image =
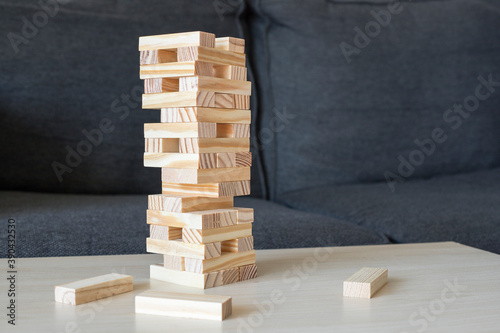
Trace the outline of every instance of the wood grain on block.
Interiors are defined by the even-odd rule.
[[[343,296],[349,297],[370,298],[387,283],[388,279],[388,269],[384,268],[376,268],[364,267],[344,281],[343,288]]]
[[[199,46],[189,46],[185,47],[177,48],[177,62],[201,61],[221,65],[231,65],[245,67],[245,54],[238,53],[224,50]]]
[[[215,65],[213,68],[215,77],[223,78],[233,80],[239,80],[246,81],[247,79],[247,71],[246,67],[238,66],[231,66]]]
[[[188,92],[176,92],[152,94],[143,94],[142,96],[144,109],[158,109],[172,107],[192,107],[196,106],[207,107],[216,107],[216,93],[212,92],[198,91],[190,91]]]
[[[254,209],[252,208],[245,208],[239,207],[235,207],[233,208],[237,210],[237,218],[238,224],[246,223],[250,223],[254,221]]]
[[[156,64],[160,63],[177,62],[177,52],[172,50],[145,50],[140,52],[140,65]]]
[[[233,153],[204,153],[200,154],[186,153],[144,153],[144,167],[175,168],[183,168],[206,169],[214,168],[243,167],[247,167],[251,166],[251,152]]]
[[[217,153],[216,166],[218,168],[222,168],[243,167],[251,167],[251,152],[242,152],[240,153]]]
[[[238,224],[219,228],[205,229],[182,228],[182,240],[187,243],[200,244],[205,243],[222,242],[221,246],[225,246],[227,250],[222,252],[238,252],[238,248],[242,248],[239,252],[253,250],[253,239],[245,239],[252,235],[252,224]],[[238,243],[238,238],[241,241]]]
[[[238,223],[237,216],[237,211],[232,208],[230,209],[216,209],[185,213],[180,213],[152,210],[147,210],[147,223],[152,224],[176,227],[181,228],[205,229],[216,228],[237,224]]]
[[[235,100],[234,104],[234,108],[241,109],[249,109],[250,107],[250,96],[240,95],[234,95]],[[217,101],[218,100],[214,101],[217,102]]]
[[[57,286],[55,286],[55,301],[68,304],[77,305],[94,301],[100,299],[123,293],[133,290],[133,280],[132,276],[113,273],[105,275],[99,276],[77,281]]]
[[[231,315],[232,311],[232,300],[230,296],[207,295],[174,293],[170,292],[148,290],[144,293],[140,294],[135,297],[135,312],[145,314],[198,319],[216,320],[221,321]]]
[[[250,125],[248,124],[238,124],[222,123],[218,123],[217,126],[217,138],[250,138]]]
[[[148,123],[144,124],[144,134],[145,138],[190,138],[195,137],[212,138],[216,137],[217,131],[215,123],[202,123]]]
[[[214,183],[246,180],[250,180],[250,167],[239,167],[237,168],[225,168],[203,169],[184,169],[162,168],[162,182],[180,183],[189,184],[199,184]]]
[[[245,53],[245,40],[243,39],[231,37],[223,37],[219,38],[215,38],[215,48],[218,49],[235,52],[240,53]]]
[[[145,138],[145,152],[150,153],[158,153],[179,152],[179,138],[170,138],[166,139],[158,138]]]
[[[232,80],[221,78],[205,76],[191,76],[189,77],[183,77],[179,79],[179,91],[210,91],[212,92],[223,93],[245,95],[251,95],[251,82],[247,81],[236,80]]]
[[[162,194],[177,195],[186,195],[210,197],[217,198],[231,196],[241,196],[250,194],[250,181],[238,181],[234,182],[213,183],[203,184],[184,184],[170,183],[162,182]]]
[[[228,123],[251,124],[251,110],[246,110],[215,108],[191,107],[187,107],[183,108],[161,108],[161,122],[170,122],[174,123],[183,122],[200,122],[223,123]]]
[[[222,276],[219,272],[215,272],[202,274],[170,269],[163,267],[163,265],[150,265],[150,278],[156,280],[197,288],[204,289],[220,286],[222,285]]]
[[[151,224],[150,227],[150,238],[155,239],[169,240],[173,240],[182,239],[182,228],[176,227],[167,226]]]
[[[164,266],[165,268],[174,270],[183,271],[185,270],[184,259],[184,257],[175,255],[163,255],[164,259]]]
[[[168,34],[145,36],[139,37],[139,51],[150,50],[167,49],[165,50],[189,46],[202,46],[210,48],[215,48],[215,34],[197,31],[195,32],[191,32]]]
[[[257,277],[257,266],[254,264],[250,265],[242,266],[239,267],[240,277],[240,281],[242,281],[252,279]]]
[[[222,108],[237,109],[249,109],[250,105],[250,101],[249,96],[244,95],[240,95],[221,93],[215,93],[214,103],[214,107]]]
[[[174,212],[183,213],[188,212],[201,211],[211,209],[233,208],[233,197],[223,197],[217,198],[193,196],[189,195],[177,195],[175,196],[163,194],[159,194],[157,195],[148,195],[148,208],[151,210],[156,210]]]
[[[190,272],[199,273],[207,273],[246,265],[255,264],[255,251],[254,250],[250,251],[237,253],[225,253],[220,256],[211,259],[201,260],[197,258],[185,258],[185,270]]]
[[[153,79],[144,79],[144,93],[147,94],[153,93],[174,92],[179,92],[179,79],[173,78],[155,78]]]
[[[197,244],[187,243],[177,240],[160,240],[147,238],[147,252],[170,255],[173,255],[185,257],[185,261],[189,258],[194,259],[208,259],[221,256],[221,246],[220,242],[205,244]]]
[[[221,249],[222,253],[235,253],[249,251],[254,249],[254,240],[251,234],[251,224],[240,224],[236,226],[250,226],[250,232],[243,236],[239,236],[235,239],[221,241]],[[184,241],[185,230],[187,229],[183,229],[183,239]],[[207,230],[203,230],[204,233]]]
[[[227,269],[221,271],[222,279],[222,284],[225,285],[233,283],[240,281],[239,267],[236,267]]]
[[[187,62],[175,62],[152,64],[140,66],[140,78],[143,79],[175,78],[187,77],[197,75],[205,76],[208,77],[216,75],[216,73],[213,64],[199,61],[189,61]]]
[[[247,138],[183,138],[179,140],[179,151],[182,153],[211,153],[234,152],[248,152],[250,149],[250,140]]]

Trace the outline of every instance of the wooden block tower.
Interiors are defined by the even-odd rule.
[[[161,122],[144,124],[145,142],[144,166],[161,168],[162,194],[150,195],[148,201],[147,222],[150,226],[150,236],[147,240],[147,251],[164,255],[164,264],[151,266],[150,278],[200,288],[210,288],[256,277],[257,272],[252,234],[253,208],[234,208],[233,197],[250,194],[250,169],[251,165],[250,140],[251,112],[248,108],[252,82],[247,81],[247,71],[245,67],[244,40],[230,37],[216,38],[214,34],[202,32],[182,33],[139,37],[140,63],[140,76],[144,81],[143,109],[161,109]]]

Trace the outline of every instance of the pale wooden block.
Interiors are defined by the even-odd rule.
[[[231,66],[215,65],[213,68],[215,77],[223,78],[233,80],[239,80],[246,81],[247,79],[247,70],[245,67],[237,66]]]
[[[184,184],[170,183],[162,182],[162,194],[177,195],[186,195],[210,197],[218,198],[221,197],[250,195],[250,181],[237,181],[233,182],[214,183],[202,184]]]
[[[164,139],[160,138],[145,138],[145,152],[150,153],[158,153],[179,152],[179,139],[177,138]]]
[[[231,65],[245,67],[245,54],[238,53],[229,51],[212,48],[197,46],[190,46],[186,47],[182,47],[177,49],[177,62],[201,61],[221,65]]]
[[[237,210],[232,208],[230,209],[217,209],[194,212],[186,213],[180,213],[152,210],[147,210],[147,223],[152,224],[176,227],[181,228],[205,229],[216,228],[232,225],[239,223],[237,219]]]
[[[222,279],[222,284],[225,285],[233,283],[240,281],[239,267],[234,267],[236,268],[232,268],[224,270],[221,271]]]
[[[144,155],[144,166],[147,167],[170,168],[180,168],[203,169],[219,168],[238,167],[247,167],[251,166],[251,153],[249,152],[233,153],[204,153],[200,154],[186,153],[150,153],[146,152]]]
[[[201,274],[184,271],[174,270],[165,268],[161,265],[150,265],[150,278],[153,279],[185,286],[197,288],[204,289],[220,286],[222,285],[222,275],[220,272],[216,272]]]
[[[182,239],[182,228],[176,227],[167,226],[151,224],[150,227],[150,238],[154,239],[169,240],[173,240]]]
[[[179,91],[207,91],[219,93],[223,93],[243,95],[251,95],[251,82],[247,81],[236,80],[232,80],[221,78],[205,76],[191,76],[189,77],[181,77],[179,80]]]
[[[209,138],[216,137],[217,133],[216,124],[212,123],[146,123],[144,126],[144,134],[145,138],[185,138],[200,137]]]
[[[246,265],[255,264],[255,251],[253,250],[251,251],[235,253],[224,253],[217,257],[209,258],[205,260],[199,258],[185,257],[185,270],[190,272],[197,273],[207,273]]]
[[[187,92],[173,92],[169,93],[147,94],[142,94],[143,105],[141,106],[145,109],[158,109],[172,107],[192,107],[196,106],[207,107],[216,107],[216,93],[212,92],[198,91],[189,91]]]
[[[237,210],[237,218],[238,224],[245,223],[250,223],[254,221],[254,212],[253,208],[247,208],[235,207],[233,208]]]
[[[234,152],[248,152],[250,149],[250,140],[247,138],[181,138],[179,141],[179,151],[182,153],[211,153]]]
[[[153,93],[174,92],[179,92],[179,79],[173,78],[175,79],[169,78],[154,78],[152,79],[144,79],[144,93],[147,94]]]
[[[200,61],[189,61],[187,62],[173,62],[141,65],[139,74],[141,79],[170,78],[176,78],[187,77],[197,75],[207,76],[208,77],[216,75],[216,73],[213,64]]]
[[[232,123],[251,124],[251,110],[246,110],[215,108],[191,107],[186,107],[182,108],[161,108],[161,122],[171,122],[175,123],[182,122],[201,122],[224,123]]]
[[[182,228],[182,238],[183,242],[197,244],[218,242],[222,242],[221,247],[222,252],[239,252],[253,250],[252,224],[238,224],[234,225],[208,229],[204,229]],[[239,247],[242,250],[238,251]]]
[[[175,255],[163,255],[164,259],[164,266],[165,268],[174,270],[183,271],[185,270],[184,257]]]
[[[257,277],[257,266],[254,264],[250,264],[252,265],[240,266],[239,269],[240,277],[240,281],[242,281],[252,279]]]
[[[147,238],[147,252],[170,255],[175,255],[185,257],[185,260],[189,259],[208,259],[218,257],[221,255],[221,244],[218,242],[207,244],[199,244],[185,243],[179,240],[162,240]]]
[[[215,38],[215,48],[239,53],[245,53],[245,40],[243,39],[231,37],[222,37],[218,38]]]
[[[172,50],[145,50],[140,52],[140,65],[154,64],[163,63],[173,62],[177,62],[177,52]]]
[[[222,197],[218,198],[183,195],[177,195],[175,196],[162,194],[148,195],[148,209],[181,213],[199,211],[214,209],[233,208],[234,197]]]
[[[165,49],[174,49],[189,46],[197,46],[195,45],[211,48],[215,48],[215,36],[214,34],[198,31],[190,32],[169,34],[145,36],[139,37],[139,51]]]
[[[218,183],[223,182],[235,181],[250,180],[250,167],[239,167],[235,168],[225,168],[203,169],[184,169],[162,168],[162,182],[193,184]]]
[[[230,296],[226,296],[190,294],[186,294],[149,290],[135,297],[135,312],[138,313],[197,319],[217,320],[221,321],[231,315],[232,311],[232,300]]]
[[[245,95],[220,93],[215,93],[214,103],[214,107],[222,108],[237,109],[250,109],[250,96]]]
[[[344,281],[343,288],[343,295],[347,297],[370,298],[387,283],[388,279],[388,269],[384,268],[375,268],[365,267],[360,270]]]
[[[105,275],[99,276],[77,281],[57,286],[55,286],[55,301],[68,304],[77,305],[94,301],[100,299],[123,293],[128,292],[133,290],[133,280],[132,276],[113,273]]]
[[[238,95],[234,95],[234,108],[241,109],[249,109],[250,107],[250,96],[247,96],[239,94]],[[214,101],[217,102],[217,100]]]
[[[250,167],[252,164],[252,156],[250,152],[240,152],[236,153],[218,153],[216,156],[216,167],[219,168],[246,167]]]
[[[251,224],[240,224],[239,226],[245,226],[250,225],[250,233],[243,236],[239,236],[235,239],[227,240],[223,240],[221,243],[221,249],[222,253],[235,253],[249,251],[254,249],[254,240],[251,234]],[[185,233],[183,228],[182,236],[184,241],[184,235]]]

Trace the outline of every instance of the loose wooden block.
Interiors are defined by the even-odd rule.
[[[202,184],[184,184],[170,183],[162,182],[162,193],[172,195],[186,195],[210,197],[218,198],[221,197],[250,195],[250,181],[237,181],[233,182],[214,183]]]
[[[215,48],[239,53],[244,53],[245,49],[245,41],[246,40],[237,38],[229,37],[223,37],[219,38],[215,38]]]
[[[179,91],[210,91],[212,92],[223,93],[245,95],[251,95],[251,82],[247,81],[236,80],[232,80],[214,77],[204,76],[191,76],[189,77],[183,77],[179,79],[179,83],[178,87]]]
[[[257,266],[254,264],[250,264],[252,265],[240,266],[239,269],[240,277],[239,275],[240,281],[242,281],[252,279],[257,277]]]
[[[148,209],[181,213],[199,211],[214,209],[233,208],[233,197],[226,197],[214,198],[208,197],[186,196],[179,195],[175,196],[160,194],[156,195],[148,195]]]
[[[155,239],[167,240],[171,240],[182,239],[182,229],[183,228],[167,226],[150,224],[150,238]]]
[[[168,269],[183,271],[185,270],[184,257],[179,256],[175,255],[163,255],[164,259],[164,267]]]
[[[210,48],[215,48],[215,34],[197,31],[196,32],[192,32],[169,34],[155,35],[139,37],[139,51],[165,49],[175,49],[180,47],[193,46],[202,46]]]
[[[375,268],[365,267],[360,270],[344,281],[343,288],[343,296],[349,297],[370,298],[387,283],[388,279],[388,269],[384,268]]]
[[[185,107],[183,108],[161,108],[161,122],[171,122],[175,123],[182,122],[201,122],[224,123],[251,124],[251,111],[249,110],[228,109],[222,108]]]
[[[179,152],[179,138],[170,138],[166,139],[158,138],[145,138],[145,152],[150,153],[156,153]]]
[[[250,223],[254,221],[254,212],[253,208],[247,208],[235,207],[233,208],[237,210],[237,218],[238,224],[246,223]]]
[[[249,251],[254,249],[254,240],[251,234],[251,228],[250,233],[243,236],[239,235],[236,239],[226,240],[221,241],[221,249],[222,253],[235,253]],[[183,241],[185,238],[185,229],[183,229]],[[241,224],[236,226],[243,226],[250,225],[252,224]],[[212,239],[214,238],[209,238]]]
[[[177,62],[200,61],[207,62],[220,65],[231,65],[245,67],[245,54],[234,52],[218,49],[199,46],[189,46],[185,47],[181,47],[177,49]]]
[[[222,276],[221,272],[216,272],[201,274],[165,268],[163,265],[150,265],[150,278],[156,280],[177,284],[190,287],[205,289],[220,286],[222,285]]]
[[[133,290],[133,280],[132,276],[113,273],[105,275],[99,276],[77,281],[57,286],[55,286],[55,301],[68,304],[77,305],[94,301],[100,299],[123,293]]]
[[[197,75],[209,77],[212,76],[225,74],[220,69],[216,71],[213,64],[200,61],[189,61],[185,62],[173,62],[142,65],[140,67],[140,79],[160,79],[188,77]],[[147,94],[151,92],[146,92]]]
[[[186,213],[180,213],[152,210],[147,210],[147,223],[152,224],[176,227],[181,228],[205,229],[216,228],[232,225],[239,223],[237,219],[237,210],[232,208],[230,209],[217,209],[194,212]]]
[[[222,252],[238,252],[239,247],[243,250],[239,251],[239,252],[253,250],[252,224],[239,224],[224,227],[207,229],[202,229],[182,228],[182,238],[183,242],[197,244],[218,242],[222,242],[221,247]],[[238,243],[238,239],[242,240]],[[249,242],[251,242],[251,247],[249,243]],[[226,251],[223,251],[225,247]]]
[[[216,124],[212,123],[146,123],[144,126],[144,134],[145,138],[185,138],[200,137],[209,138],[216,137],[217,131]]]
[[[206,295],[199,295],[175,293],[149,290],[135,297],[135,312],[138,313],[167,316],[189,318],[200,319],[217,320],[221,321],[231,315],[232,311],[232,299],[228,296]]]
[[[234,181],[250,180],[250,167],[239,167],[235,168],[225,168],[203,169],[184,169],[162,168],[162,182],[193,184],[197,184],[216,183]]]
[[[250,148],[250,140],[247,138],[183,138],[179,140],[179,151],[182,153],[211,153],[234,152],[248,152]]]
[[[235,253],[224,253],[217,257],[211,258],[207,258],[205,261],[199,258],[185,257],[185,270],[190,272],[199,273],[207,273],[246,265],[255,264],[255,251],[254,250],[250,251]]]
[[[147,238],[147,252],[170,255],[173,255],[185,257],[185,260],[189,259],[208,259],[218,257],[221,255],[221,244],[218,242],[207,244],[195,244],[187,243],[177,240],[162,240]]]
[[[173,50],[145,50],[140,52],[140,65],[154,64],[163,63],[173,62],[177,62],[177,52]]]
[[[247,167],[251,166],[251,152],[227,153],[204,153],[200,154],[184,153],[150,153],[146,152],[144,155],[144,166],[147,167],[172,168],[180,168],[203,169],[237,167]]]

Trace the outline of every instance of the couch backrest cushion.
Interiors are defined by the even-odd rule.
[[[161,188],[159,169],[143,168],[142,155],[144,150],[143,127],[144,122],[159,122],[160,116],[157,110],[142,110],[140,97],[143,83],[139,78],[138,36],[199,30],[211,32],[219,36],[240,36],[237,16],[243,1],[170,0],[140,1],[91,0],[87,1],[53,0],[29,1],[11,0],[0,3],[0,104],[0,132],[2,136],[0,143],[0,182],[2,189],[62,192],[95,193],[157,193]],[[258,181],[252,190],[258,191]]]
[[[253,44],[254,69],[258,84],[261,140],[265,159],[264,163],[273,195],[293,190],[327,184],[385,181],[386,177],[403,181],[412,177],[430,177],[437,174],[461,172],[500,165],[500,86],[485,81],[500,82],[500,2],[492,0],[420,1],[334,1],[316,0],[300,1],[250,0],[252,12],[250,32]]]

